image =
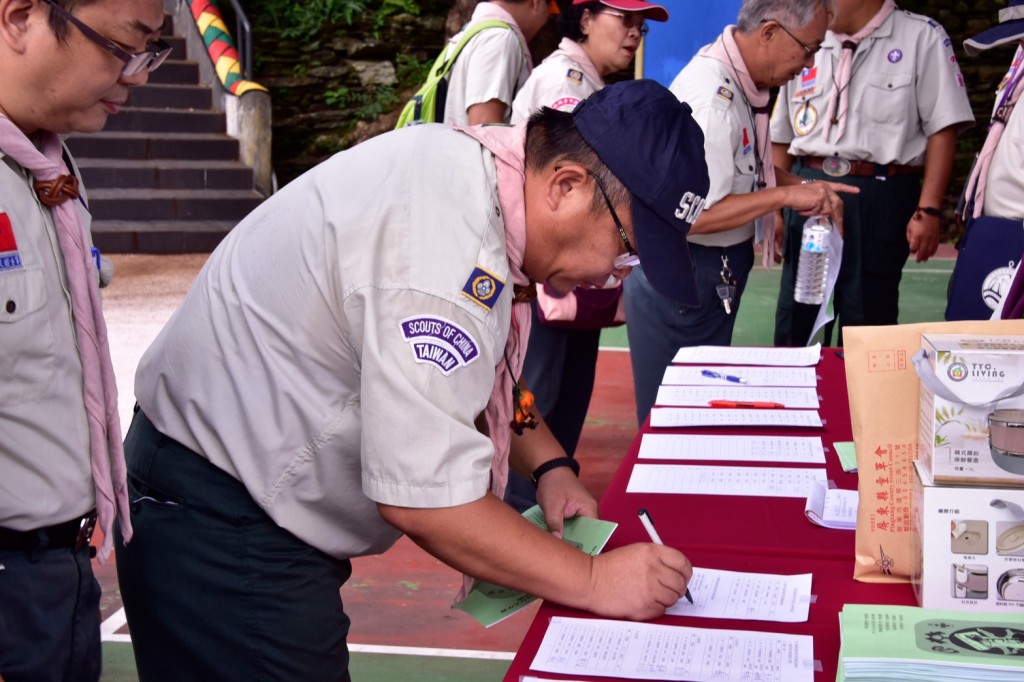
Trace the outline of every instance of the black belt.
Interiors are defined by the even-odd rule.
[[[28,531],[19,531],[0,527],[0,550],[9,551],[31,551],[42,549],[73,548],[76,552],[89,544],[96,524],[96,512],[92,511],[85,515],[63,523]]]

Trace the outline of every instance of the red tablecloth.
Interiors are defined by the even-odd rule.
[[[694,627],[806,634],[814,636],[814,655],[823,667],[814,680],[823,682],[835,680],[839,646],[838,614],[844,603],[915,604],[910,584],[880,585],[853,581],[854,531],[821,528],[805,520],[803,499],[762,497],[628,493],[624,492],[639,452],[639,434],[612,480],[601,502],[601,517],[620,523],[607,548],[649,540],[635,512],[647,507],[665,544],[681,549],[695,565],[719,569],[782,574],[813,573],[812,592],[817,600],[811,605],[808,622],[798,624],[667,616],[653,622]],[[836,349],[825,349],[817,369],[821,416],[825,426],[820,429],[768,429],[761,427],[658,429],[658,433],[763,434],[767,437],[820,435],[826,448],[826,475],[840,488],[857,489],[857,476],[843,472],[832,443],[852,440],[843,358]],[[569,615],[588,618],[589,614],[546,602],[540,608],[505,678],[505,682],[518,682],[521,675],[531,674],[529,668],[552,616]],[[542,678],[566,679],[558,675],[543,672]],[[609,678],[575,676],[571,679],[604,680]],[[789,465],[756,463],[757,467]],[[647,424],[640,433],[651,430]],[[730,463],[714,462],[718,467]]]

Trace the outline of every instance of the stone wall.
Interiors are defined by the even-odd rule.
[[[393,127],[402,104],[416,88],[416,82],[403,83],[399,55],[406,55],[422,63],[435,58],[446,36],[446,22],[457,27],[459,19],[449,19],[450,0],[423,0],[421,16],[399,15],[390,18],[376,36],[368,19],[325,31],[313,41],[286,41],[273,31],[257,27],[254,43],[257,60],[257,80],[269,88],[273,94],[274,164],[280,185],[332,154]],[[929,15],[944,25],[953,40],[979,124],[959,137],[957,161],[945,208],[944,228],[947,238],[953,236],[952,210],[968,172],[974,151],[981,147],[996,85],[1005,71],[1013,52],[1010,48],[997,49],[980,57],[967,57],[962,48],[963,39],[991,25],[1006,0],[900,0],[901,8]],[[555,46],[558,36],[552,22],[532,43],[536,62]],[[473,1],[459,0],[456,12],[464,15]],[[348,88],[348,95],[338,96],[340,88]]]

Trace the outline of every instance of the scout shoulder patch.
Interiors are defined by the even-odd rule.
[[[580,103],[581,99],[574,97],[561,97],[552,103],[549,107],[557,111],[572,111]]]
[[[723,86],[718,87],[716,92],[716,96],[729,103],[733,102],[734,95],[733,91]]]
[[[432,365],[446,376],[458,369],[469,365],[480,356],[479,344],[471,334],[452,321],[432,315],[407,317],[399,322],[404,340],[412,347],[415,363]]]
[[[573,81],[579,84],[583,82],[583,75],[582,71],[574,68],[568,68],[566,76],[567,80]]]
[[[16,241],[11,221],[7,213],[0,212],[0,271],[19,269],[23,267],[23,265]]]
[[[506,283],[478,265],[473,271],[462,290],[462,294],[487,310],[491,310],[498,299]]]

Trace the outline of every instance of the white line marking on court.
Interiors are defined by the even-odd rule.
[[[516,653],[512,652],[412,647],[357,644],[350,643],[348,647],[350,652],[356,653],[442,657],[493,660],[513,660]],[[117,630],[121,629],[127,623],[124,609],[121,608],[101,623],[101,640],[106,642],[131,643],[131,638],[129,634],[117,634]]]
[[[935,269],[913,268],[906,268],[902,271],[906,274],[951,274],[953,269]]]

